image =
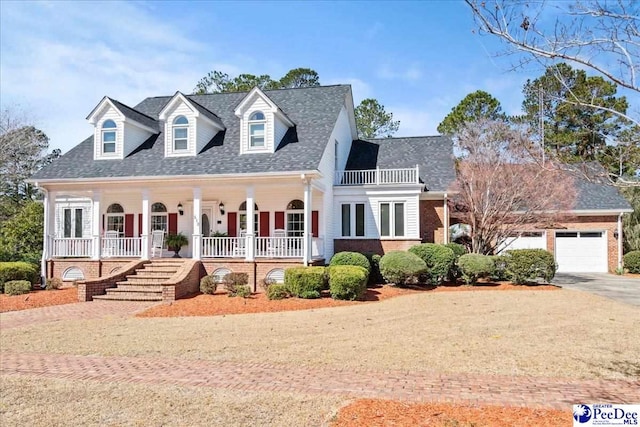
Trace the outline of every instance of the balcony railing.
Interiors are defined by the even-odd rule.
[[[142,253],[142,237],[115,237],[113,238],[102,238],[101,256],[105,258],[112,257],[140,257]]]
[[[51,238],[50,241],[52,255],[56,257],[76,257],[80,258],[85,257],[91,257],[92,255],[93,238]]]
[[[339,186],[377,185],[402,184],[419,184],[419,166],[412,168],[386,169],[352,170],[336,171],[335,176],[334,185]]]

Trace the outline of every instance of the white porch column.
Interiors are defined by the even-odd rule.
[[[201,222],[202,218],[202,209],[201,202],[202,192],[200,187],[194,187],[193,190],[193,235],[192,258],[197,260],[201,260],[202,251],[201,246],[202,230],[202,226]]]
[[[623,226],[622,221],[623,213],[620,213],[618,217],[617,226],[617,231],[618,235],[617,244],[618,248],[617,264],[618,268],[623,268]]]
[[[101,225],[101,211],[100,204],[102,195],[100,191],[93,191],[92,196],[92,236],[93,240],[92,249],[92,260],[99,260],[101,256],[101,241],[100,237]]]
[[[246,252],[245,261],[253,261],[255,258],[255,232],[254,227],[255,205],[254,186],[249,186],[246,190],[246,213],[247,217],[246,224],[247,229],[246,232]]]
[[[150,195],[148,189],[142,189],[142,221],[141,240],[142,238],[141,247],[141,259],[147,260],[150,259],[150,241],[149,237],[150,233]]]
[[[443,238],[443,243],[448,245],[449,241],[449,217],[448,200],[447,193],[444,194],[443,219],[443,225],[444,229]]]
[[[304,265],[308,265],[312,258],[312,231],[311,227],[312,217],[312,197],[311,180],[308,178],[304,178],[304,214],[303,249],[303,257]]]

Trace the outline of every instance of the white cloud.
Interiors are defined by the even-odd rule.
[[[423,73],[421,69],[418,65],[414,64],[411,65],[405,69],[399,70],[393,68],[387,64],[382,64],[379,68],[376,75],[380,78],[388,80],[404,80],[412,82],[420,80],[423,76]]]

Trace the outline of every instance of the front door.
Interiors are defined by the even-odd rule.
[[[201,225],[202,231],[202,237],[209,237],[213,234],[214,230],[214,211],[213,207],[209,206],[203,206],[202,211]]]

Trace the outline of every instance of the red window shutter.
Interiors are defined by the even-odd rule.
[[[125,214],[124,229],[124,233],[125,237],[133,237],[134,235],[134,229],[133,231],[134,223],[134,214]]]
[[[275,212],[275,229],[285,229],[285,222],[284,217],[285,219],[285,213],[283,212]]]
[[[235,212],[228,212],[227,214],[228,226],[228,236],[232,237],[236,237],[237,235],[237,213]]]
[[[270,226],[269,222],[270,218],[270,215],[268,211],[266,212],[260,212],[259,215],[260,215],[259,220],[260,225],[259,226],[259,235],[263,237],[265,237],[269,236]]]
[[[141,236],[142,234],[143,216],[142,214],[138,214],[138,235]]]
[[[168,216],[168,233],[171,234],[177,234],[177,217],[178,213],[169,213]]]
[[[312,222],[311,226],[312,236],[314,237],[318,237],[319,227],[319,212],[317,211],[312,211]]]

